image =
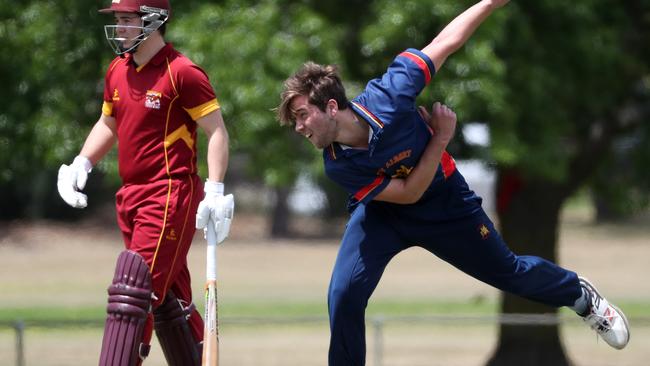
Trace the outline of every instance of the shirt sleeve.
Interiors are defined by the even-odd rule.
[[[102,113],[107,116],[113,116],[113,101],[114,93],[111,89],[110,80],[110,74],[113,65],[111,63],[111,69],[110,67],[105,76],[104,85],[103,101],[102,108]]]
[[[195,121],[204,116],[220,108],[220,106],[208,77],[202,69],[195,65],[193,65],[182,68],[178,75],[179,90],[178,91],[181,105]]]
[[[435,72],[434,64],[427,55],[416,49],[407,49],[395,58],[381,78],[371,80],[367,85],[362,97],[361,103],[371,108],[380,120],[387,124],[399,119],[400,114],[414,110],[416,98],[431,80]]]

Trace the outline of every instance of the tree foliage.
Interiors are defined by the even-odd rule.
[[[294,72],[307,60],[315,60],[322,63],[335,63],[341,58],[335,42],[340,38],[339,31],[330,28],[328,22],[304,4],[289,1],[285,2],[267,0],[248,4],[240,1],[228,1],[218,5],[208,4],[200,6],[176,22],[172,38],[187,55],[204,68],[213,80],[232,139],[232,149],[250,157],[249,169],[252,176],[262,177],[265,183],[274,186],[287,186],[294,182],[299,171],[309,167],[317,154],[291,133],[290,128],[281,127],[275,117],[273,110],[278,104],[283,81]]]
[[[84,135],[98,114],[101,99],[99,75],[102,69],[100,45],[101,41],[96,10],[99,6],[99,1],[85,2],[67,0],[59,1],[0,2],[0,42],[4,50],[0,54],[0,73],[3,83],[0,93],[0,182],[2,211],[0,217],[55,215],[56,208],[61,208],[60,200],[52,200],[52,190],[55,181],[52,171],[63,161],[69,160],[78,150]]]
[[[520,169],[529,179],[542,178],[557,183],[570,183],[572,189],[589,181],[614,202],[647,203],[648,124],[639,122],[648,111],[641,108],[648,95],[648,0],[593,0],[576,4],[557,0],[534,2],[513,2],[490,18],[464,48],[450,58],[418,101],[422,105],[442,100],[456,109],[461,122],[478,121],[489,125],[493,141],[490,159],[500,166]],[[362,89],[366,81],[381,74],[394,55],[408,47],[423,48],[447,22],[474,2],[465,0],[345,1],[200,1],[175,2],[167,36],[177,47],[206,69],[216,89],[232,139],[232,151],[250,156],[249,175],[274,186],[290,185],[300,171],[322,172],[318,153],[275,121],[272,109],[278,105],[281,82],[307,60],[340,65],[351,98]],[[111,22],[110,16],[97,15],[96,10],[107,5],[105,1],[0,1],[0,39],[6,52],[0,53],[3,87],[0,91],[0,178],[3,217],[46,214],[62,209],[52,184],[58,165],[73,158],[100,111],[102,77],[112,54],[105,44],[102,25]],[[628,168],[616,177],[621,181],[615,185],[606,184],[608,173],[619,167],[622,155]],[[113,156],[94,171],[105,171],[113,183],[117,181]],[[450,148],[458,158],[471,155],[461,138]],[[590,159],[596,148],[608,158]],[[629,147],[614,155],[621,144]]]
[[[505,13],[496,13],[488,22],[484,23],[464,47],[448,59],[441,69],[437,70],[430,86],[425,89],[417,101],[428,108],[434,101],[440,101],[452,107],[457,113],[460,123],[469,122],[491,123],[494,115],[508,115],[510,110],[507,98],[507,86],[505,82],[506,69],[504,63],[495,52],[495,45],[503,40]],[[374,11],[379,14],[376,20],[364,27],[361,33],[361,55],[363,67],[362,78],[378,77],[385,69],[394,56],[408,47],[422,49],[431,41],[446,24],[473,3],[466,1],[442,1],[410,0],[402,2],[383,0],[373,2]],[[457,139],[449,149],[457,157],[468,156],[469,151],[464,143],[462,134],[458,134]]]
[[[592,154],[596,148],[609,150],[611,141],[628,129],[638,128],[641,124],[641,119],[622,121],[625,108],[638,108],[638,97],[647,101],[648,87],[641,84],[648,71],[646,50],[648,25],[642,14],[619,2],[601,0],[576,4],[562,1],[526,2],[511,5],[507,41],[497,49],[508,69],[505,81],[508,86],[508,115],[494,114],[495,157],[504,164],[518,167],[531,177],[544,177],[556,182],[567,182],[573,189],[592,174],[598,163]],[[648,5],[646,1],[645,11],[647,19]]]

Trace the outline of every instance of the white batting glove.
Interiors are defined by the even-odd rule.
[[[217,244],[225,240],[229,233],[234,211],[234,196],[231,194],[223,196],[224,188],[223,183],[206,180],[204,187],[205,195],[204,199],[200,203],[197,210],[196,221],[196,228],[200,229],[204,229],[204,234],[207,239],[207,229],[208,225],[212,225],[217,235]]]
[[[92,172],[92,163],[85,157],[81,156],[77,156],[69,166],[64,164],[62,164],[58,171],[57,188],[60,195],[67,204],[75,208],[85,208],[87,205],[87,196],[79,191],[84,190],[88,177],[88,173]]]

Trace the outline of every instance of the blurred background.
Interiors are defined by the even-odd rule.
[[[427,107],[437,100],[451,106],[459,116],[458,134],[449,149],[472,187],[484,198],[484,206],[515,253],[541,255],[591,278],[603,293],[625,310],[633,326],[630,347],[618,352],[597,341],[575,316],[499,293],[417,249],[407,250],[391,263],[368,308],[368,364],[378,365],[647,365],[650,359],[650,270],[646,268],[650,247],[650,0],[594,0],[579,2],[541,0],[512,2],[485,22],[462,50],[452,56],[417,101]],[[216,91],[231,139],[231,158],[225,190],[235,194],[237,209],[232,235],[219,253],[222,360],[227,365],[326,365],[328,335],[326,300],[327,284],[346,217],[346,194],[324,177],[320,152],[276,121],[272,109],[278,105],[282,82],[307,60],[339,65],[350,98],[362,90],[367,81],[382,74],[395,55],[408,47],[423,48],[450,20],[475,2],[451,0],[172,1],[173,14],[165,37],[206,71]],[[122,246],[113,208],[114,194],[120,184],[114,150],[93,171],[86,189],[90,206],[82,211],[67,207],[56,192],[56,176],[59,164],[71,162],[100,113],[105,69],[114,57],[104,38],[103,25],[112,23],[113,17],[96,13],[108,3],[96,0],[20,1],[0,0],[0,335],[0,365],[85,365],[95,363],[101,343],[106,289]],[[198,233],[189,258],[197,295],[203,293],[205,244]],[[200,136],[200,171],[205,177],[205,138]],[[153,349],[149,364],[163,364],[159,349]],[[512,314],[525,314],[523,323],[507,321]],[[540,322],[534,314],[550,314]]]

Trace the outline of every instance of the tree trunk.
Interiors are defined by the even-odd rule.
[[[593,203],[595,210],[595,220],[596,224],[611,223],[619,222],[626,218],[614,208],[613,208],[611,204],[607,199],[600,196],[596,191],[593,198]]]
[[[506,172],[500,171],[497,184],[497,193],[498,211],[502,236],[508,245],[517,255],[536,255],[555,262],[557,261],[557,245],[559,214],[561,206],[565,196],[561,190],[549,182],[528,182],[518,176],[516,172]],[[564,350],[559,337],[559,329],[557,325],[500,325],[498,346],[486,365],[493,366],[518,366],[522,365],[531,366],[565,366],[572,365]],[[524,299],[514,295],[503,293],[501,299],[501,310],[503,314],[518,313],[530,314],[549,313],[557,315],[557,309]]]
[[[271,229],[270,236],[273,238],[285,238],[290,236],[290,212],[288,204],[288,197],[290,193],[290,187],[277,187],[274,189],[276,198],[271,217]]]

